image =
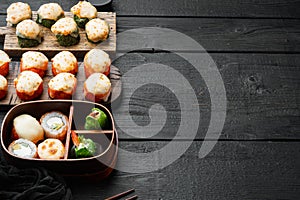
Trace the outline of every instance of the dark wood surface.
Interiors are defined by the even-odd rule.
[[[171,66],[183,74],[196,89],[201,117],[199,128],[195,139],[184,155],[167,167],[153,172],[142,174],[133,174],[117,171],[107,180],[94,183],[83,183],[79,181],[67,180],[75,199],[102,199],[135,187],[136,193],[142,199],[300,199],[300,146],[299,142],[300,126],[300,33],[300,0],[264,0],[258,1],[230,0],[226,1],[218,0],[114,0],[112,6],[109,10],[117,13],[117,34],[134,28],[149,27],[169,28],[183,33],[200,43],[213,59],[223,79],[227,97],[226,121],[219,140],[213,150],[204,158],[200,159],[198,153],[206,133],[211,111],[211,104],[208,91],[203,80],[194,74],[189,63],[176,54],[152,50],[137,50],[116,59],[114,63],[123,74],[136,66],[153,62]],[[159,149],[171,141],[180,122],[180,109],[173,98],[159,96],[163,91],[156,88],[143,87],[132,97],[126,92],[137,82],[148,74],[142,72],[140,77],[130,77],[124,86],[119,108],[121,112],[125,105],[123,100],[131,98],[132,109],[130,113],[137,125],[130,128],[133,134],[139,134],[138,125],[146,125],[149,121],[148,113],[149,107],[158,101],[166,102],[166,108],[171,110],[173,114],[171,121],[159,134],[147,139],[135,138],[118,129],[121,148],[134,152],[145,153]],[[145,164],[152,166],[160,165],[158,160],[137,159],[127,164],[120,157],[118,165],[129,166],[137,170]],[[5,25],[6,9],[13,0],[8,0],[0,3],[0,27]],[[67,10],[78,1],[55,1]],[[45,0],[33,1],[27,0],[35,11]],[[8,108],[0,106],[0,123]],[[177,142],[190,141],[187,137],[181,136]],[[134,43],[133,39],[124,44],[129,46]],[[0,45],[3,49],[3,38]],[[186,90],[183,95],[189,94]]]

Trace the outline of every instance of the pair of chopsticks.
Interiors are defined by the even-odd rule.
[[[120,193],[111,197],[104,199],[107,200],[116,200],[125,196],[129,194],[134,192],[136,190],[134,189],[130,189],[130,190]],[[124,200],[133,200],[138,198],[138,196],[136,195],[133,196],[126,199]]]

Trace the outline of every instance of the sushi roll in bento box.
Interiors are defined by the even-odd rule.
[[[72,176],[102,179],[108,176],[112,171],[116,163],[118,146],[118,140],[112,116],[109,110],[100,104],[85,101],[69,100],[42,100],[22,103],[15,106],[7,113],[3,120],[1,128],[1,145],[5,159],[11,164],[21,168],[39,167],[43,167],[66,176]],[[57,138],[62,132],[66,132],[65,136]],[[21,128],[26,123],[26,130],[32,131],[25,131]]]

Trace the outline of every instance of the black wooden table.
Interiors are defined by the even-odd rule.
[[[120,152],[117,170],[106,180],[98,182],[67,181],[75,199],[102,199],[132,188],[141,199],[300,199],[299,161],[300,157],[300,119],[299,115],[300,99],[300,0],[264,0],[258,1],[236,0],[114,0],[110,11],[117,12],[117,33],[118,49],[114,63],[126,76],[123,80],[123,92],[120,100],[113,110],[118,116],[120,148],[125,152],[132,152],[142,156],[133,157],[129,163]],[[204,71],[209,74],[215,65],[223,83],[226,92],[225,99],[220,87],[211,87],[216,79],[202,74],[194,67],[193,60],[198,61],[199,56],[210,57],[212,62],[202,64],[207,67]],[[0,10],[0,25],[5,27],[6,9],[13,0],[1,1]],[[227,115],[219,138],[218,131],[212,131],[209,139],[205,140],[210,124],[214,129],[222,123],[224,113]],[[199,152],[205,141],[210,146],[215,145],[207,155],[199,157]],[[186,143],[188,147],[184,154],[165,167],[165,161],[176,156]],[[151,157],[146,155],[164,149],[170,142],[178,147]],[[162,79],[153,79],[152,83],[146,83],[154,70],[150,69],[162,69],[159,75]],[[62,5],[66,11],[78,1],[55,1]],[[27,1],[35,11],[45,0]],[[141,29],[136,37],[123,36],[126,31]],[[176,84],[176,79],[181,75],[191,85]],[[196,96],[196,104],[184,106],[186,102],[190,102],[189,95]],[[185,37],[193,40],[192,44],[183,41],[176,33],[182,33]],[[152,33],[163,30],[162,35],[145,35],[150,26]],[[145,131],[150,123],[154,129],[158,129],[156,134]],[[1,107],[0,123],[7,112]],[[204,49],[194,49],[193,44],[200,44]],[[183,54],[192,55],[192,60],[184,59]],[[181,123],[187,123],[184,130],[180,130]],[[166,119],[160,131],[161,119]],[[167,36],[158,44],[160,36]],[[182,49],[178,49],[176,43],[182,44]],[[195,137],[191,136],[196,126]],[[143,85],[132,91],[139,84]],[[216,101],[223,105],[215,105]],[[188,120],[182,119],[184,115]],[[156,47],[167,47],[162,49]]]

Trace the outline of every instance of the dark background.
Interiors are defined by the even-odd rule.
[[[215,62],[223,79],[227,95],[227,117],[220,139],[214,149],[203,159],[198,159],[198,153],[205,135],[210,115],[210,98],[203,80],[199,86],[203,89],[197,93],[202,118],[196,138],[186,153],[170,166],[157,171],[144,174],[131,174],[115,171],[110,178],[102,182],[84,183],[80,181],[68,181],[75,199],[101,199],[134,187],[140,199],[296,199],[300,198],[299,160],[300,156],[300,119],[299,115],[300,93],[300,0],[294,0],[131,0],[114,0],[111,7],[104,8],[117,13],[117,33],[127,30],[142,27],[156,27],[169,28],[183,33],[194,39],[205,48]],[[176,99],[170,99],[170,105],[176,117],[168,124],[160,134],[148,139],[140,139],[134,138],[120,131],[120,147],[135,152],[146,152],[161,148],[173,138],[181,108],[176,106]],[[188,67],[188,63],[173,53],[138,51],[126,54],[113,62],[123,73],[137,65],[155,62],[174,67]],[[131,114],[136,123],[140,125],[150,123],[146,113],[150,106],[159,99],[144,95],[155,91],[153,85],[138,90],[131,99]],[[1,1],[0,10],[0,26],[5,26],[6,9],[12,1]],[[62,5],[63,9],[67,11],[78,1],[55,1]],[[49,1],[43,0],[31,1],[25,0],[31,4],[32,10],[37,10],[40,5]],[[190,71],[185,75],[191,83],[200,79]],[[141,166],[142,160],[132,160],[131,163],[118,163],[119,165]],[[0,108],[0,123],[5,115],[4,108]],[[121,98],[131,98],[126,95],[126,87]],[[149,163],[149,165],[156,165],[157,160]],[[0,45],[3,49],[3,36]],[[138,80],[138,76],[131,79]],[[161,98],[161,103],[166,100]]]

